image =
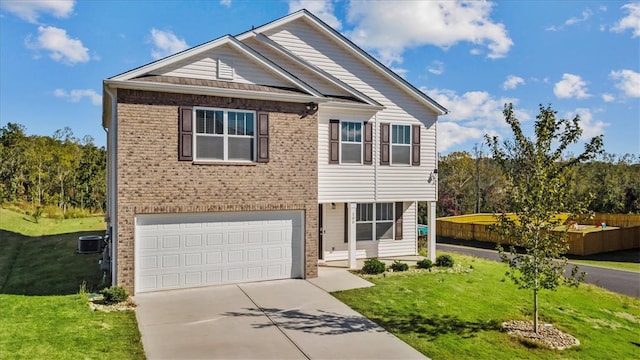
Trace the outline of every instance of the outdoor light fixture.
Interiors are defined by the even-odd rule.
[[[331,208],[334,209],[336,209],[336,205],[333,201],[331,204]]]
[[[313,112],[314,112],[318,109],[318,105],[316,103],[310,102],[311,103],[307,103],[306,106],[305,106],[308,113]]]

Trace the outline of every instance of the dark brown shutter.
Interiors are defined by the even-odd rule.
[[[350,204],[346,203],[344,205],[344,242],[347,243],[348,241],[349,231],[348,226],[349,228],[349,205]]]
[[[331,118],[329,126],[329,164],[339,164],[339,151],[340,121]]]
[[[192,119],[193,107],[180,106],[179,109],[178,130],[179,134],[178,141],[178,161],[193,161],[193,121]]]
[[[386,123],[381,123],[380,134],[380,165],[390,165],[390,124]]]
[[[420,164],[420,125],[413,125],[412,128],[412,166],[419,166]]]
[[[363,153],[363,165],[372,165],[373,161],[372,157],[373,155],[373,133],[372,135],[373,129],[371,121],[364,124]]]
[[[265,163],[269,162],[269,114],[266,112],[258,112],[257,115],[257,163]]]
[[[401,240],[403,237],[403,202],[396,202],[395,205],[395,235],[394,239],[397,240]]]

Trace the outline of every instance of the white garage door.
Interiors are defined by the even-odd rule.
[[[265,212],[141,215],[136,216],[135,239],[135,284],[136,292],[143,292],[231,283],[265,280],[303,277],[303,232],[303,211],[266,211]]]

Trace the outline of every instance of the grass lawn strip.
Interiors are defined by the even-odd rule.
[[[541,323],[549,323],[561,331],[577,338],[581,345],[564,350],[553,350],[522,339],[513,338],[502,330],[501,323],[512,320],[530,321],[532,309],[532,296],[529,290],[519,290],[504,275],[506,268],[504,264],[451,253],[459,267],[472,271],[448,272],[413,272],[366,278],[377,285],[372,287],[333,293],[337,298],[383,327],[432,359],[599,359],[603,358],[630,359],[640,358],[640,300],[606,291],[597,287],[583,284],[578,288],[561,288],[554,292],[542,292],[540,296],[540,309]]]

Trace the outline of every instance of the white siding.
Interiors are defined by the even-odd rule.
[[[286,70],[322,94],[327,95],[331,95],[350,96],[350,93],[331,83],[324,78],[309,70],[305,67],[293,61],[254,38],[249,38],[243,42],[270,60]]]
[[[354,55],[348,50],[302,18],[265,33],[270,38],[298,56],[319,67],[382,104],[386,107],[375,115],[376,125],[374,132],[374,161],[379,164],[378,126],[380,122],[404,124],[423,124],[421,131],[421,167],[362,166],[358,168],[348,168],[344,166],[329,165],[326,156],[328,141],[328,118],[339,118],[335,113],[327,113],[321,108],[319,127],[319,201],[361,201],[372,195],[372,191],[359,188],[364,185],[373,184],[373,198],[369,200],[386,201],[421,200],[432,201],[436,199],[436,181],[428,182],[429,175],[436,167],[436,146],[435,123],[437,115],[419,100],[401,88],[387,76]],[[377,168],[377,173],[371,173],[373,168]]]
[[[152,73],[155,75],[161,75],[190,78],[213,80],[226,80],[217,78],[217,60],[220,58],[224,59],[226,64],[231,65],[234,71],[234,75],[233,82],[252,84],[278,86],[291,86],[293,85],[274,73],[264,65],[252,60],[229,45],[225,45],[183,60],[157,70]]]
[[[417,240],[416,236],[417,226],[417,202],[404,202],[403,227],[403,240],[360,241],[356,242],[356,258],[389,257],[393,256],[414,255],[417,253]],[[336,208],[333,210],[331,204],[324,204],[324,228],[326,232],[323,238],[324,256],[324,260],[329,261],[340,260],[344,260],[348,258],[347,245],[344,241],[344,203],[336,203]]]

